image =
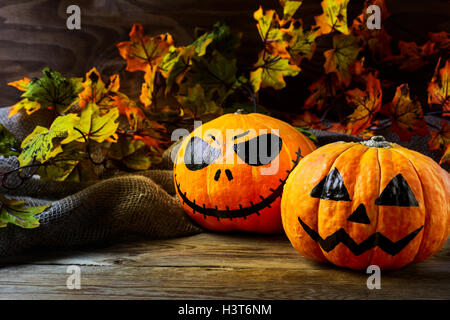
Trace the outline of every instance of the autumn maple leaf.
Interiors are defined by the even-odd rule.
[[[365,129],[370,126],[374,115],[376,113],[381,109],[382,93],[380,82],[373,74],[369,74],[366,79],[366,90],[364,91],[357,88],[346,92],[346,96],[347,102],[355,107],[355,109],[353,113],[347,117],[346,128],[349,129],[350,133],[356,135],[360,133]]]
[[[338,85],[337,76],[333,73],[322,77],[318,80],[312,83],[308,88],[310,92],[309,97],[305,101],[303,108],[308,109],[315,107],[319,111],[323,109],[324,104],[326,104],[329,99],[333,99],[336,95],[338,89]]]
[[[363,42],[363,46],[368,48],[372,54],[372,58],[377,62],[381,62],[391,57],[392,53],[390,42],[392,37],[387,33],[385,28],[376,29],[368,29],[368,20],[370,15],[367,10],[369,6],[376,5],[380,10],[380,22],[383,23],[390,15],[385,3],[385,0],[374,0],[370,1],[366,1],[362,12],[358,17],[354,19],[352,26],[352,33],[360,37]]]
[[[450,144],[448,144],[445,149],[444,153],[441,158],[439,164],[441,164],[441,165],[445,163],[448,164],[450,164]]]
[[[113,98],[114,104],[118,109],[120,114],[125,115],[127,118],[130,130],[137,131],[139,121],[145,118],[145,114],[142,109],[137,106],[135,102],[125,95],[119,92]]]
[[[450,126],[449,122],[445,120],[441,120],[440,126],[440,130],[430,130],[431,137],[428,143],[430,150],[440,150],[438,149],[445,150],[439,163],[441,164],[446,163],[450,163]]]
[[[323,14],[315,17],[316,25],[320,29],[317,31],[321,34],[327,34],[332,32],[336,30],[344,34],[349,34],[349,30],[347,24],[347,5],[350,0],[322,0],[321,5],[323,10]]]
[[[290,63],[289,59],[283,59],[267,54],[266,55],[264,51],[260,53],[258,61],[255,65],[256,70],[250,73],[250,81],[253,87],[255,92],[258,92],[260,87],[271,87],[277,89],[283,89],[286,85],[284,78],[286,76],[295,76],[302,70],[297,66]]]
[[[430,150],[437,150],[445,148],[449,145],[450,145],[450,126],[449,122],[445,120],[441,120],[441,123],[440,130],[430,130],[430,133],[431,137],[428,143]]]
[[[261,39],[265,45],[265,49],[271,54],[277,56],[281,58],[285,58],[289,59],[290,57],[287,47],[289,43],[291,37],[287,29],[282,29],[281,26],[282,22],[274,10],[268,10],[264,11],[260,5],[259,9],[254,12],[254,18],[257,22],[257,28]]]
[[[399,69],[411,71],[415,71],[419,69],[428,64],[428,57],[436,52],[435,47],[435,43],[430,41],[427,42],[421,46],[418,46],[415,42],[411,42],[399,41],[398,45],[400,50],[400,55],[393,56],[386,59],[387,62],[393,62],[399,64]]]
[[[301,5],[303,1],[301,1],[295,0],[297,1],[291,0],[280,0],[280,3],[283,8],[283,19],[286,20],[290,19],[297,11]]]
[[[142,85],[141,91],[140,100],[145,107],[149,107],[152,104],[154,87],[154,82],[156,74],[156,66],[148,65],[146,68],[144,77],[144,81]]]
[[[31,81],[28,77],[24,77],[23,79],[8,83],[8,85],[16,88],[17,89],[21,91],[27,91],[27,86],[30,82]]]
[[[450,80],[450,61],[447,60],[444,67],[439,71],[439,78],[435,72],[431,82],[430,82],[427,90],[428,92],[428,103],[431,105],[439,105],[443,112],[443,115],[446,116],[450,115],[450,86],[449,88]]]
[[[113,107],[113,102],[112,95],[118,92],[120,85],[120,80],[118,75],[111,75],[108,86],[104,83],[102,79],[100,74],[94,66],[90,71],[86,73],[86,79],[82,84],[83,90],[79,94],[79,107],[86,107],[91,101],[97,105],[101,108],[106,109]]]
[[[287,49],[291,58],[291,62],[299,66],[303,58],[309,59],[310,60],[314,54],[316,48],[316,44],[315,40],[318,34],[313,30],[305,31],[301,20],[292,20],[290,26],[287,30],[292,38]]]
[[[333,49],[328,50],[324,52],[325,60],[324,68],[326,73],[330,73],[334,72],[337,74],[339,81],[343,82],[346,86],[350,83],[351,79],[351,75],[349,67],[357,58],[360,50],[359,41],[358,37],[351,35],[337,35],[333,37]]]
[[[425,136],[429,133],[427,125],[423,116],[423,113],[421,105],[419,101],[411,99],[408,84],[403,84],[398,86],[392,102],[387,105],[383,108],[383,113],[390,117],[391,121],[391,130],[396,133],[397,133],[401,140],[409,141],[413,135]]]
[[[167,33],[152,37],[145,35],[144,30],[142,25],[134,24],[129,35],[130,37],[130,41],[124,41],[117,44],[120,54],[127,62],[126,70],[132,72],[140,70],[145,72],[148,65],[153,66],[158,65],[162,62],[165,55],[169,52],[169,48],[173,45],[173,39],[171,35]]]

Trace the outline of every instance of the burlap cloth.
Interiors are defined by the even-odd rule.
[[[39,215],[40,227],[33,229],[24,229],[11,225],[0,229],[0,257],[9,256],[38,248],[63,247],[67,248],[83,245],[95,245],[117,241],[133,237],[163,238],[185,236],[202,232],[201,228],[193,223],[184,212],[176,197],[172,177],[172,164],[170,154],[177,144],[165,151],[162,164],[157,170],[149,170],[131,174],[118,172],[110,178],[96,182],[88,182],[80,183],[43,181],[36,177],[31,179],[15,190],[0,188],[0,192],[8,196],[23,200],[30,205],[51,204],[50,208]],[[48,126],[50,117],[46,111],[39,111],[29,116],[20,113],[8,119],[9,108],[0,108],[0,122],[20,140],[26,137],[37,125]],[[397,135],[389,131],[381,132],[389,141],[397,142],[407,147],[423,153],[438,161],[440,152],[430,152],[427,147],[428,137],[414,137],[409,143],[400,142]],[[362,140],[357,137],[323,131],[313,130],[318,139],[318,146],[337,141],[357,141]],[[6,158],[0,157],[0,170],[4,171],[14,169],[18,164],[14,157]],[[431,119],[435,125],[439,126],[439,119]]]

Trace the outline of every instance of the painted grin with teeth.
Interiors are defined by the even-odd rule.
[[[292,168],[286,172],[286,177],[283,179],[279,179],[280,183],[276,189],[270,188],[271,194],[265,198],[260,195],[261,201],[255,204],[250,200],[250,206],[244,206],[239,203],[239,208],[231,209],[227,206],[225,210],[216,208],[208,208],[203,204],[196,203],[195,199],[190,200],[186,192],[182,192],[180,185],[177,181],[175,173],[175,184],[182,201],[192,209],[194,214],[197,213],[202,214],[205,218],[209,216],[217,218],[217,220],[224,219],[242,218],[246,219],[246,217],[253,214],[260,215],[259,211],[260,211],[266,208],[271,208],[271,204],[279,197],[281,196],[286,180],[290,173],[297,165],[302,157],[300,148],[297,149],[296,155],[296,159],[292,160],[293,164]]]

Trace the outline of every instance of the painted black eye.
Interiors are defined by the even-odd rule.
[[[253,166],[258,166],[265,165],[269,163],[278,156],[282,147],[282,140],[279,136],[272,134],[263,134],[259,136],[251,139],[247,141],[236,144],[233,145],[234,150],[239,157],[241,159],[246,163]]]
[[[213,147],[199,137],[194,137],[188,142],[184,156],[184,161],[187,168],[192,171],[199,170],[204,168],[215,161],[221,154],[221,150]]]
[[[342,177],[337,168],[335,168],[316,185],[311,192],[311,197],[329,200],[340,201],[351,201],[349,194],[346,188]]]
[[[390,206],[394,206],[411,207],[418,206],[418,203],[409,185],[402,175],[399,174],[393,178],[382,192],[380,196],[376,199],[375,204],[379,205]]]

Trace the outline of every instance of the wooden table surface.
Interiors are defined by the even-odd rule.
[[[101,248],[35,254],[2,261],[0,268],[0,299],[235,299],[450,299],[450,239],[438,254],[424,262],[409,266],[401,270],[381,272],[381,290],[368,290],[366,284],[368,275],[364,272],[348,270],[310,261],[298,254],[284,236],[259,236],[240,234],[218,234],[205,233],[189,237],[165,240],[142,240],[113,245]],[[79,266],[81,271],[81,290],[67,290],[66,283],[68,277],[67,268],[72,265]]]

